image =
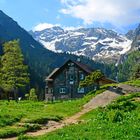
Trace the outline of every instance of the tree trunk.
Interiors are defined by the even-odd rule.
[[[18,102],[17,89],[18,88],[14,88],[14,97],[16,102]]]
[[[6,93],[8,102],[10,102],[9,92],[7,90]]]

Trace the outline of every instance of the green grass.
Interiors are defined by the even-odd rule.
[[[19,127],[13,126],[14,127],[8,126],[7,126],[2,129],[0,129],[0,138],[6,138],[15,136],[27,131],[27,128],[23,127]]]
[[[95,92],[91,92],[84,97],[80,99],[71,100],[65,101],[58,101],[53,103],[41,102],[25,101],[21,101],[18,103],[17,103],[14,101],[9,102],[7,101],[0,101],[0,138],[16,135],[18,135],[25,132],[30,130],[29,127],[25,126],[20,126],[19,128],[18,123],[26,124],[25,125],[28,123],[39,124],[45,124],[50,120],[59,121],[66,117],[70,116],[81,110],[83,105],[89,101],[92,97],[104,91],[105,89],[102,88],[101,90]],[[34,129],[39,129],[38,127]],[[32,129],[35,127],[31,128]]]
[[[3,128],[0,129],[0,138],[6,138],[16,136],[24,133],[29,131],[32,132],[40,129],[42,127],[40,125],[36,124],[25,124],[22,126],[18,125],[12,126],[7,126]]]
[[[49,134],[33,138],[26,137],[22,136],[18,139],[22,139],[49,140],[113,140],[111,139],[120,140],[134,140],[132,139],[139,140],[140,138],[140,100],[139,102],[140,97],[140,93],[134,93],[136,94],[131,94],[127,96],[122,96],[118,98],[119,99],[113,102],[113,103],[104,108],[99,108],[88,113],[82,116],[81,119],[85,121],[80,123],[80,124],[68,126],[54,132],[49,133]]]
[[[125,83],[133,86],[140,87],[140,79],[136,79],[138,80],[134,80],[125,82]]]

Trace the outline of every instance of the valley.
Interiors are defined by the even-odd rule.
[[[21,1],[16,1],[0,0],[0,140],[140,140],[140,46],[140,18],[139,14],[140,10],[140,0],[134,2],[126,0],[122,1],[110,1],[94,0],[94,4],[92,0],[63,0],[57,1],[53,0],[49,1],[34,1],[29,0]]]

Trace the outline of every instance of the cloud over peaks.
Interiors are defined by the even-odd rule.
[[[76,0],[78,1],[72,0],[61,0],[61,4],[62,3],[64,7],[61,9],[60,10],[61,13],[69,15],[76,18],[81,19],[83,20],[84,24],[91,24],[95,22],[108,23],[110,23],[116,26],[126,26],[130,24],[138,23],[140,20],[140,0]]]
[[[33,31],[41,31],[45,29],[54,27],[55,26],[61,26],[59,24],[55,24],[54,26],[54,24],[46,23],[41,23],[39,24],[33,28]]]

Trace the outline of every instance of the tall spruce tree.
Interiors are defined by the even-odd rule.
[[[24,66],[24,60],[19,44],[19,40],[13,40],[15,41],[10,41],[4,44],[3,47],[3,53],[4,53],[1,59],[1,66],[2,64],[1,72],[2,86],[6,93],[7,93],[7,97],[9,100],[9,92],[13,93],[15,99],[17,102],[18,92],[20,88],[22,88],[26,87],[27,84],[29,84],[29,77],[28,68],[25,64]]]

